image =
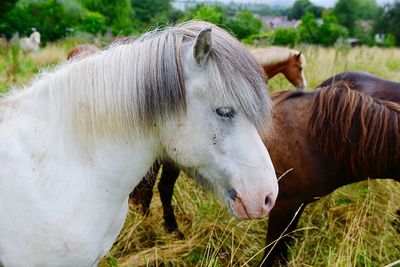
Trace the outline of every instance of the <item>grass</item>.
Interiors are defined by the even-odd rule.
[[[161,204],[156,188],[149,216],[143,216],[136,207],[131,206],[124,228],[108,256],[101,261],[101,266],[254,266],[260,261],[265,245],[265,238],[268,219],[242,222],[231,218],[226,209],[215,197],[199,189],[192,180],[182,174],[176,185],[173,201],[180,229],[186,237],[182,240],[164,231]],[[395,213],[400,206],[400,185],[390,180],[370,180],[344,187],[308,206],[301,218],[290,249],[290,266],[381,266],[392,263],[400,259],[400,222]],[[323,48],[312,46],[298,47],[306,56],[308,62],[305,71],[311,89],[333,74],[348,70],[359,70],[368,71],[387,79],[400,81],[400,49],[392,48],[387,49],[359,47],[353,49],[345,48]],[[34,75],[44,68],[50,68],[54,65],[65,60],[68,49],[73,45],[75,41],[68,41],[48,45],[37,54],[24,54],[15,48],[0,45],[0,91],[5,91],[12,86],[20,86],[30,81]],[[269,91],[276,91],[292,87],[281,74],[270,82]]]

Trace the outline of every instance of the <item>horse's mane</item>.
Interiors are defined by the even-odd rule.
[[[324,151],[331,153],[337,161],[348,165],[356,175],[375,177],[382,177],[382,175],[399,175],[398,171],[398,165],[400,161],[400,107],[397,103],[375,99],[367,95],[351,89],[345,83],[338,83],[331,87],[318,88],[315,94],[311,110],[311,115],[308,122],[310,137],[319,142]]]
[[[58,67],[56,71],[42,74],[33,82],[29,89],[1,101],[3,102],[35,94],[39,89],[47,91],[50,97],[51,113],[58,113],[61,120],[69,120],[74,125],[85,128],[85,132],[102,132],[106,134],[114,134],[120,132],[130,134],[132,129],[153,130],[156,123],[164,123],[167,118],[186,114],[186,93],[183,64],[184,53],[191,47],[200,31],[208,27],[212,27],[212,49],[204,70],[211,81],[203,85],[220,105],[234,104],[259,128],[266,127],[270,111],[270,100],[265,87],[263,72],[249,52],[239,41],[217,26],[204,22],[193,21],[181,24],[161,30],[155,30],[145,34],[137,40],[126,42],[115,42],[107,49],[89,56],[70,61]]]
[[[286,62],[287,61],[294,56],[295,56],[301,53],[300,58],[301,63],[303,67],[306,65],[306,59],[304,55],[304,54],[297,50],[284,47],[274,46],[269,46],[271,47],[261,48],[257,48],[251,51],[256,58],[259,64],[264,65],[273,65]]]

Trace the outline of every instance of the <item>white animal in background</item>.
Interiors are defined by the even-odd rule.
[[[39,32],[35,30],[34,30],[30,36],[29,37],[25,37],[20,39],[20,46],[23,51],[28,52],[32,52],[36,53],[39,51],[39,47],[41,40],[41,36]]]

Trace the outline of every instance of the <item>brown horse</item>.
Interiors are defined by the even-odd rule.
[[[92,44],[81,44],[72,48],[69,52],[67,58],[68,60],[74,58],[78,56],[80,57],[84,57],[95,53],[101,51],[101,49],[96,46]],[[128,36],[126,37],[116,37],[111,44],[111,45],[120,44],[127,44],[137,39],[136,37],[132,36]]]
[[[280,193],[276,204],[269,217],[267,239],[267,245],[277,240],[276,244],[269,246],[265,253],[267,257],[262,264],[270,267],[277,256],[282,262],[286,260],[287,246],[290,237],[279,238],[284,231],[290,232],[295,229],[299,218],[306,205],[344,185],[364,180],[370,177],[391,177],[399,181],[400,173],[400,167],[398,163],[400,159],[400,105],[394,103],[376,99],[350,88],[344,83],[339,83],[332,87],[325,87],[310,93],[283,91],[272,95],[276,112],[273,120],[274,138],[264,141],[269,150],[278,176],[293,168],[280,182]],[[182,236],[178,230],[171,202],[173,188],[180,170],[169,164],[164,164],[160,182],[158,186],[164,211],[165,226],[169,232],[175,231]],[[148,211],[156,175],[152,173],[135,188],[131,196],[135,202],[137,194],[141,194],[143,211]]]
[[[251,52],[263,69],[266,74],[268,79],[270,79],[281,72],[286,78],[290,82],[299,90],[304,90],[307,86],[307,82],[304,73],[303,69],[306,63],[305,56],[299,51],[292,49],[281,47],[272,46],[265,48],[259,48],[251,50]]]
[[[82,44],[76,46],[68,52],[67,59],[70,59],[78,57],[84,57],[95,53],[100,51],[100,49],[94,45],[90,44]]]
[[[398,103],[400,103],[400,83],[383,79],[367,72],[358,72],[348,71],[336,75],[324,81],[319,87],[329,86],[335,83],[343,81],[347,83],[352,89],[360,91],[369,95],[373,97]]]

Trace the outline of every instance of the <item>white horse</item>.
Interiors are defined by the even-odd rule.
[[[0,262],[5,266],[94,266],[108,252],[123,225],[128,210],[128,196],[157,158],[166,157],[193,173],[225,201],[233,215],[243,219],[263,218],[271,210],[277,197],[278,187],[274,169],[267,151],[257,131],[265,130],[270,117],[270,101],[263,81],[262,72],[249,52],[234,38],[216,26],[201,22],[190,22],[160,31],[151,32],[131,43],[120,43],[90,56],[70,61],[53,72],[40,75],[26,90],[16,92],[1,100],[0,110]]]
[[[39,32],[35,31],[33,31],[29,37],[25,37],[20,39],[20,45],[22,50],[26,52],[32,52],[37,53],[39,50],[39,46],[41,41],[40,39],[41,37]]]

